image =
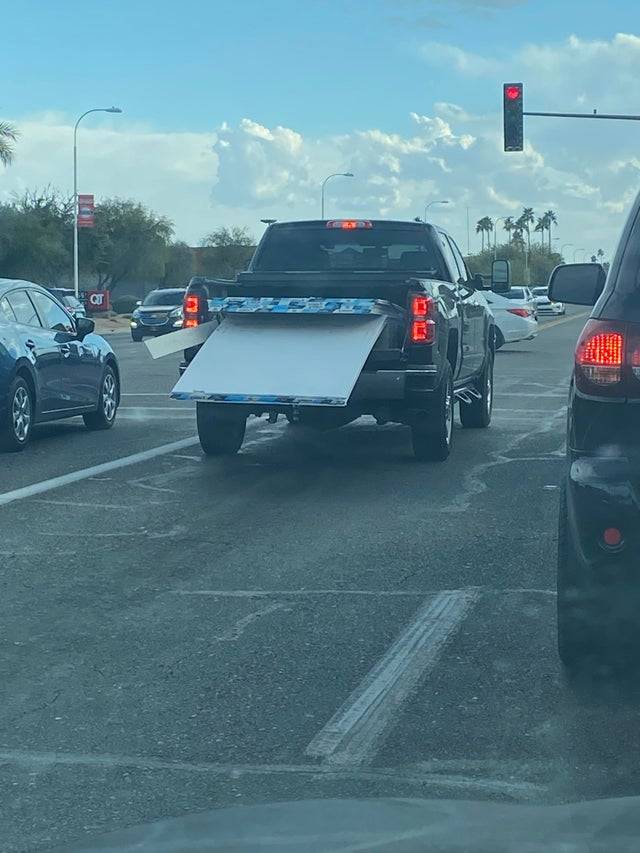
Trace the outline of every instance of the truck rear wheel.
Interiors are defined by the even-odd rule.
[[[238,452],[244,440],[246,427],[246,415],[230,404],[224,408],[212,403],[202,403],[198,402],[196,410],[198,435],[203,452],[208,456],[232,455]]]
[[[460,402],[460,417],[463,428],[485,428],[490,425],[492,412],[493,398],[493,369],[494,363],[493,356],[490,351],[487,356],[483,370],[476,386],[476,390],[480,395],[479,399],[474,397],[470,403]]]
[[[420,461],[445,461],[451,452],[453,434],[454,400],[453,377],[451,368],[448,363],[434,401],[433,409],[424,413],[411,425],[414,456]]]

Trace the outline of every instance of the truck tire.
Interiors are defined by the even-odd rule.
[[[454,401],[453,376],[451,367],[448,362],[439,387],[435,394],[433,408],[421,414],[418,419],[414,421],[411,427],[413,448],[416,459],[420,461],[446,461],[451,451],[453,435]]]
[[[481,375],[477,382],[476,389],[480,393],[480,398],[473,398],[471,403],[460,402],[459,408],[461,423],[464,428],[487,428],[491,422],[493,399],[493,382],[494,364],[493,353],[489,351]]]
[[[238,452],[244,440],[246,427],[246,415],[240,411],[234,410],[232,404],[224,408],[212,403],[202,403],[198,402],[196,411],[198,435],[203,452],[208,456],[215,456],[232,455]]]

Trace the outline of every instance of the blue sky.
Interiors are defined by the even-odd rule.
[[[466,206],[473,219],[514,215],[524,203],[560,211],[562,239],[613,246],[631,193],[640,183],[636,128],[528,120],[526,154],[506,156],[500,149],[500,85],[505,79],[523,79],[530,109],[630,110],[640,76],[640,21],[635,4],[618,0],[607,4],[569,0],[285,0],[153,0],[83,0],[21,0],[3,12],[5,85],[0,96],[0,117],[16,121],[22,134],[14,164],[0,173],[0,199],[24,188],[49,182],[68,191],[70,134],[74,118],[88,107],[116,104],[125,110],[122,116],[91,116],[81,132],[81,191],[138,197],[174,220],[177,234],[195,243],[209,226],[240,223],[253,228],[261,216],[296,217],[315,214],[319,181],[328,171],[352,169],[357,179],[332,184],[333,213],[406,216],[417,215],[426,199],[447,197],[452,202],[439,218],[454,231],[466,228]]]
[[[375,126],[388,130],[406,128],[408,112],[425,110],[436,100],[451,101],[476,112],[495,111],[499,91],[480,80],[461,81],[446,67],[426,67],[420,48],[429,41],[448,42],[485,57],[505,58],[525,42],[560,42],[576,30],[582,38],[608,38],[618,31],[631,32],[639,17],[634,3],[614,4],[616,15],[604,15],[602,3],[538,0],[530,2],[422,2],[418,0],[210,0],[110,0],[98,3],[87,0],[21,0],[4,11],[5,33],[11,33],[11,40],[3,39],[3,65],[12,71],[15,87],[3,88],[0,109],[12,115],[53,110],[73,115],[95,103],[119,103],[126,109],[127,121],[148,123],[159,129],[205,131],[224,120],[233,124],[246,115],[266,125],[284,124],[312,134]]]

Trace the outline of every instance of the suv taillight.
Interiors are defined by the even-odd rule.
[[[410,332],[409,336],[411,344],[433,344],[435,340],[435,333],[436,331],[435,322],[432,318],[435,312],[435,304],[432,298],[425,295],[419,295],[414,293],[409,295],[410,327]]]
[[[632,324],[601,320],[588,320],[577,342],[575,357],[575,376],[576,386],[582,393],[599,396],[627,397],[640,397],[640,328]]]

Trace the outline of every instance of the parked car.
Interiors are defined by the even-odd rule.
[[[532,289],[532,293],[536,306],[538,314],[563,315],[567,312],[564,303],[560,302],[553,302],[549,299],[548,292],[548,287],[536,287]]]
[[[626,657],[636,664],[640,647],[640,577],[638,573],[640,538],[640,199],[639,194],[630,213],[608,275],[599,263],[568,264],[557,267],[552,274],[549,291],[550,299],[594,307],[577,341],[569,393],[567,443],[568,466],[560,505],[557,580],[558,649],[562,661],[570,670],[599,659],[615,665]]]
[[[525,305],[514,304],[515,300],[504,294],[497,293],[493,291],[485,291],[484,294],[494,316],[496,327],[496,350],[500,349],[505,344],[534,339],[538,332],[538,324],[532,309]]]
[[[183,301],[186,289],[168,288],[151,291],[132,313],[131,324],[131,334],[133,340],[139,342],[146,336],[156,336],[175,331],[183,327]]]
[[[0,279],[0,451],[22,451],[29,442],[34,424],[82,415],[89,430],[106,430],[114,425],[120,400],[120,373],[116,357],[106,340],[94,333],[95,323],[86,317],[73,318],[57,299],[41,286],[24,281]]]
[[[44,286],[63,306],[73,317],[87,317],[86,308],[82,301],[77,298],[74,290],[65,288],[59,288]]]

